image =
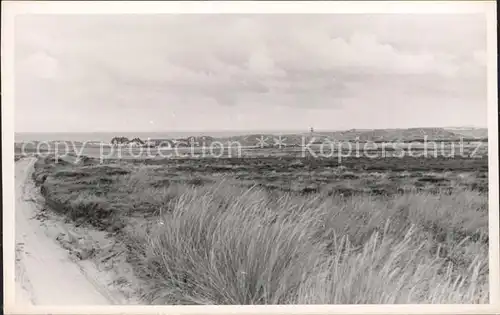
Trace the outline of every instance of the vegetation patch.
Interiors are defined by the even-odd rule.
[[[347,160],[341,164],[333,160],[314,160],[291,158],[218,159],[134,161],[111,161],[101,165],[98,160],[87,160],[86,164],[57,163],[49,157],[36,161],[33,175],[48,205],[79,224],[87,224],[115,233],[128,246],[128,255],[136,274],[149,284],[144,297],[150,304],[287,304],[488,303],[488,196],[486,179],[477,181],[487,170],[487,160],[430,160],[427,165],[413,158],[381,160]],[[294,164],[291,172],[287,163]]]

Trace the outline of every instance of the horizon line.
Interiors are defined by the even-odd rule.
[[[199,130],[151,130],[147,131],[143,130],[115,130],[79,131],[14,131],[14,133],[55,133],[59,134],[84,133],[191,133],[214,132],[253,132],[299,132],[301,131],[309,133],[311,127],[307,128],[301,129],[245,129]],[[356,128],[334,129],[314,129],[314,132],[332,132],[356,130],[393,130],[416,129],[442,129],[465,128],[488,129],[488,126],[460,125],[455,126],[438,126],[402,127],[376,128],[362,128],[360,127]]]

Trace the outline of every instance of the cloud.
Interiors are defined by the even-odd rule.
[[[18,66],[18,75],[23,79],[32,77],[36,79],[56,79],[60,75],[59,70],[59,65],[57,60],[41,50],[21,60]]]
[[[412,103],[461,99],[476,105],[485,103],[485,39],[485,28],[482,16],[431,16],[319,15],[262,16],[257,15],[119,16],[27,16],[18,18],[16,29],[16,94],[21,95],[17,106],[26,111],[35,103],[61,108],[68,106],[112,111],[122,107],[133,108],[140,101],[142,107],[159,108],[168,103],[182,102],[204,106],[276,106],[292,108],[339,109],[354,102],[365,103],[375,100],[399,103],[412,96]],[[453,26],[451,30],[442,25]]]

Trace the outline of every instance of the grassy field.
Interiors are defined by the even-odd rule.
[[[255,135],[233,139],[220,139],[212,143],[202,143],[206,146],[192,146],[188,144],[176,145],[169,147],[158,147],[114,146],[104,143],[86,143],[69,141],[57,142],[31,142],[15,144],[15,154],[22,155],[37,153],[44,155],[50,153],[62,156],[70,154],[83,155],[97,158],[110,159],[137,159],[192,158],[207,158],[211,157],[224,158],[282,157],[287,158],[293,157],[300,158],[311,157],[336,158],[341,160],[346,157],[359,156],[383,158],[388,157],[427,157],[431,158],[448,157],[484,157],[488,155],[488,146],[487,139],[468,139],[419,142],[421,140],[392,142],[376,141],[372,142],[362,141],[355,142],[347,141],[335,143],[325,142],[321,144],[316,144],[296,140],[292,145],[279,147],[272,142],[277,139],[266,135],[266,146],[258,145],[255,140],[260,138]],[[254,139],[252,143],[247,138]]]
[[[144,289],[144,301],[153,304],[315,304],[398,303],[488,303],[488,158],[346,158],[341,163],[336,159],[303,159],[286,155],[256,158],[113,160],[81,159],[77,165],[61,160],[56,164],[53,157],[38,158],[33,176],[49,206],[79,224],[109,231],[128,246],[128,258],[134,267],[135,274],[150,285]]]

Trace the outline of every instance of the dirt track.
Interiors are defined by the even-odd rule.
[[[39,212],[36,200],[38,192],[31,179],[35,158],[25,158],[16,163],[15,172],[16,194],[16,237],[16,303],[24,305],[28,304],[39,305],[98,305],[117,304],[117,298],[111,294],[107,288],[96,280],[99,276],[75,261],[71,257],[66,250],[57,243],[50,230],[51,226],[35,217]]]

